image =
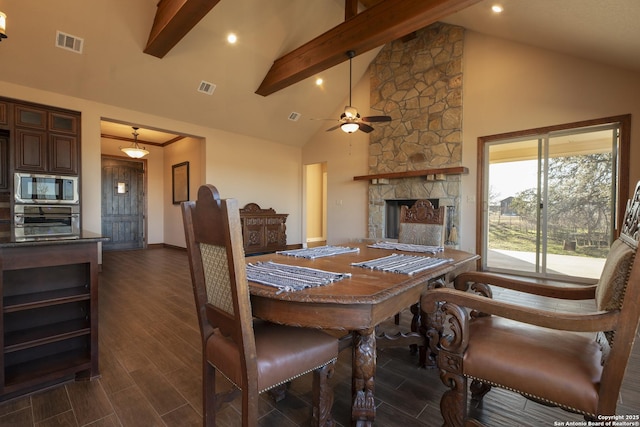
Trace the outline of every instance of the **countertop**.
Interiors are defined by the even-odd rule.
[[[12,232],[5,235],[0,235],[0,248],[55,245],[62,245],[97,242],[101,242],[109,240],[109,237],[104,237],[100,234],[88,231],[82,231],[80,234],[76,235],[51,236],[43,237],[33,237],[16,239]]]

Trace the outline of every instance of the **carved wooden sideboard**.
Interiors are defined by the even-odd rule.
[[[287,241],[285,224],[288,214],[277,214],[273,208],[263,209],[256,203],[249,203],[240,210],[240,216],[242,225],[243,239],[245,254],[251,254],[273,252],[286,249]]]

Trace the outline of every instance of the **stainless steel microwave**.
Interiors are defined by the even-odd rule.
[[[26,204],[79,204],[78,177],[70,176],[60,176],[37,174],[19,173],[15,173],[14,177],[15,199],[15,203]]]

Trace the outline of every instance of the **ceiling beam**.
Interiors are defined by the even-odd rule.
[[[220,0],[160,0],[158,4],[154,20],[144,52],[162,59]]]
[[[352,50],[358,55],[407,35],[431,24],[443,18],[482,0],[385,0],[376,4],[289,53],[275,60],[271,68],[256,91],[259,95],[267,96],[347,60],[346,52]]]
[[[345,21],[357,15],[358,11],[358,0],[345,0]]]

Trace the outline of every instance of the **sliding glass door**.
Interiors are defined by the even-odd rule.
[[[546,131],[538,134],[493,139],[482,144],[482,194],[483,208],[481,229],[483,270],[545,277],[599,278],[611,242],[615,237],[615,225],[618,206],[618,168],[620,140],[620,123],[613,122],[598,125]]]

